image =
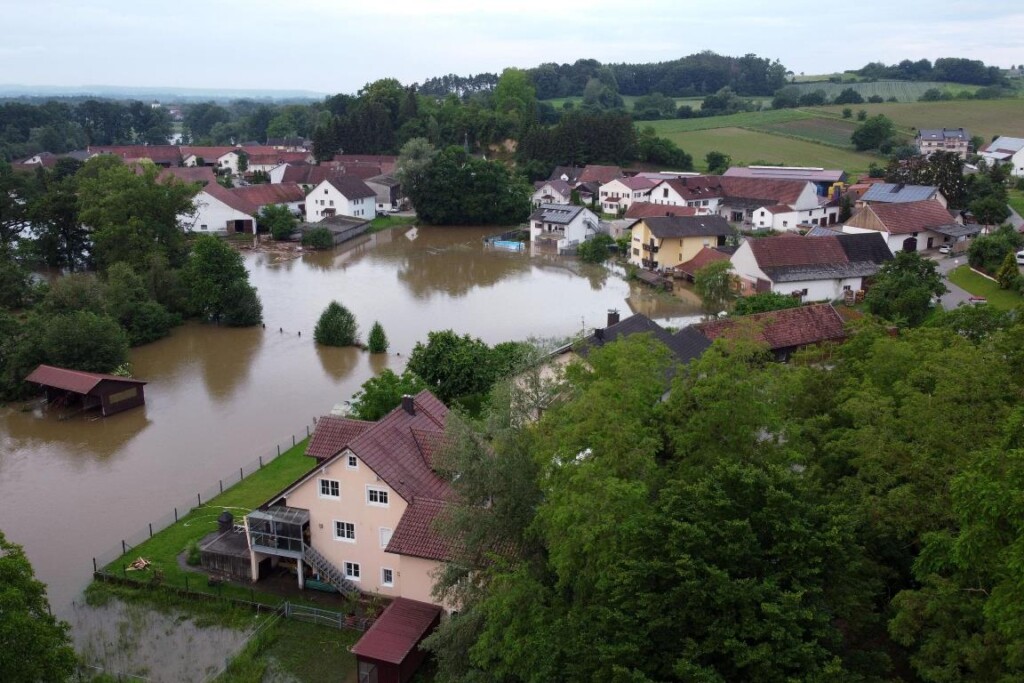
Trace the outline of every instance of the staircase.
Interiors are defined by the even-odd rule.
[[[343,573],[321,554],[310,545],[304,545],[303,560],[317,571],[323,581],[334,587],[340,592],[348,596],[358,595],[360,591],[357,586],[345,578]]]

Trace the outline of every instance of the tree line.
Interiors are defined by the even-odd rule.
[[[917,81],[945,81],[985,86],[992,85],[1008,85],[1007,81],[999,67],[986,65],[983,61],[960,58],[943,57],[936,59],[933,64],[928,58],[915,61],[907,59],[895,64],[887,65],[881,62],[870,62],[863,67],[852,72],[865,78],[874,79],[887,79]]]
[[[1024,323],[1017,314],[969,307],[937,314],[896,336],[870,319],[859,321],[845,345],[804,352],[787,365],[771,362],[754,329],[714,344],[701,358],[679,368],[663,345],[642,335],[589,351],[586,363],[570,365],[562,378],[526,371],[512,383],[497,383],[478,419],[458,413],[449,419],[447,448],[434,459],[451,477],[457,497],[438,527],[452,538],[455,556],[439,576],[435,592],[459,609],[426,643],[437,659],[438,681],[736,681],[837,680],[1010,681],[1024,677],[1021,589],[1019,484],[1024,472],[1020,433]]]

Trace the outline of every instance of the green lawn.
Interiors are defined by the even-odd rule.
[[[1024,297],[1015,291],[1001,289],[996,282],[982,276],[971,270],[969,266],[965,265],[952,270],[948,276],[950,281],[959,286],[974,296],[985,297],[990,305],[996,308],[1007,310],[1016,308],[1024,303]]]
[[[816,117],[778,123],[764,124],[752,127],[753,129],[763,132],[793,137],[828,145],[852,149],[851,136],[858,124],[848,120],[836,119],[829,117]]]
[[[1022,216],[1024,216],[1024,191],[1018,190],[1009,190],[1009,204],[1016,212]]]
[[[390,215],[388,216],[379,216],[373,219],[367,232],[369,234],[377,232],[395,227],[416,224],[418,220],[416,216],[402,216]]]
[[[192,541],[196,541],[217,528],[217,519],[224,509],[230,510],[236,518],[259,505],[312,468],[314,461],[303,454],[307,440],[303,440],[256,472],[199,507],[195,508],[175,523],[129,551],[106,567],[107,571],[121,576],[123,567],[140,556],[152,562],[151,569],[124,573],[127,577],[142,581],[150,580],[156,571],[162,572],[162,584],[184,588],[188,578],[190,589],[211,591],[206,586],[204,574],[186,571],[179,566],[177,557]],[[250,599],[254,594],[247,588],[225,584],[220,590],[225,597]],[[280,603],[279,597],[255,592],[254,596],[257,601],[272,604]]]

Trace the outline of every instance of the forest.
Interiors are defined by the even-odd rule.
[[[460,607],[426,643],[437,659],[438,681],[891,681],[1016,681],[1024,677],[1022,522],[1024,323],[1014,314],[972,307],[933,315],[924,325],[894,332],[870,319],[857,321],[846,344],[799,353],[790,364],[773,363],[752,330],[716,344],[688,367],[674,367],[668,348],[642,335],[607,345],[555,377],[534,370],[495,388],[481,417],[449,419],[449,445],[437,459],[442,470],[453,474],[456,499],[440,522],[456,553],[436,583],[436,594]]]

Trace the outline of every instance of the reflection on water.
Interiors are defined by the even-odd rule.
[[[585,327],[604,326],[608,309],[642,312],[662,322],[699,314],[696,302],[627,283],[620,273],[566,259],[487,249],[481,239],[495,230],[478,228],[419,228],[411,240],[406,228],[367,236],[336,250],[283,257],[266,253],[247,253],[244,260],[263,301],[266,328],[235,329],[191,323],[176,329],[170,337],[131,351],[134,375],[148,381],[145,407],[103,419],[81,416],[62,421],[40,409],[0,408],[0,528],[14,541],[23,544],[40,577],[48,583],[55,611],[65,613],[72,599],[90,577],[93,557],[119,546],[120,539],[145,527],[217,480],[303,430],[317,417],[353,395],[364,381],[387,366],[400,372],[413,345],[433,330],[449,328],[493,342],[531,338],[565,338]],[[313,342],[313,328],[322,310],[334,298],[353,310],[364,340],[375,319],[382,323],[391,344],[389,353],[374,356],[356,349],[318,348]]]

